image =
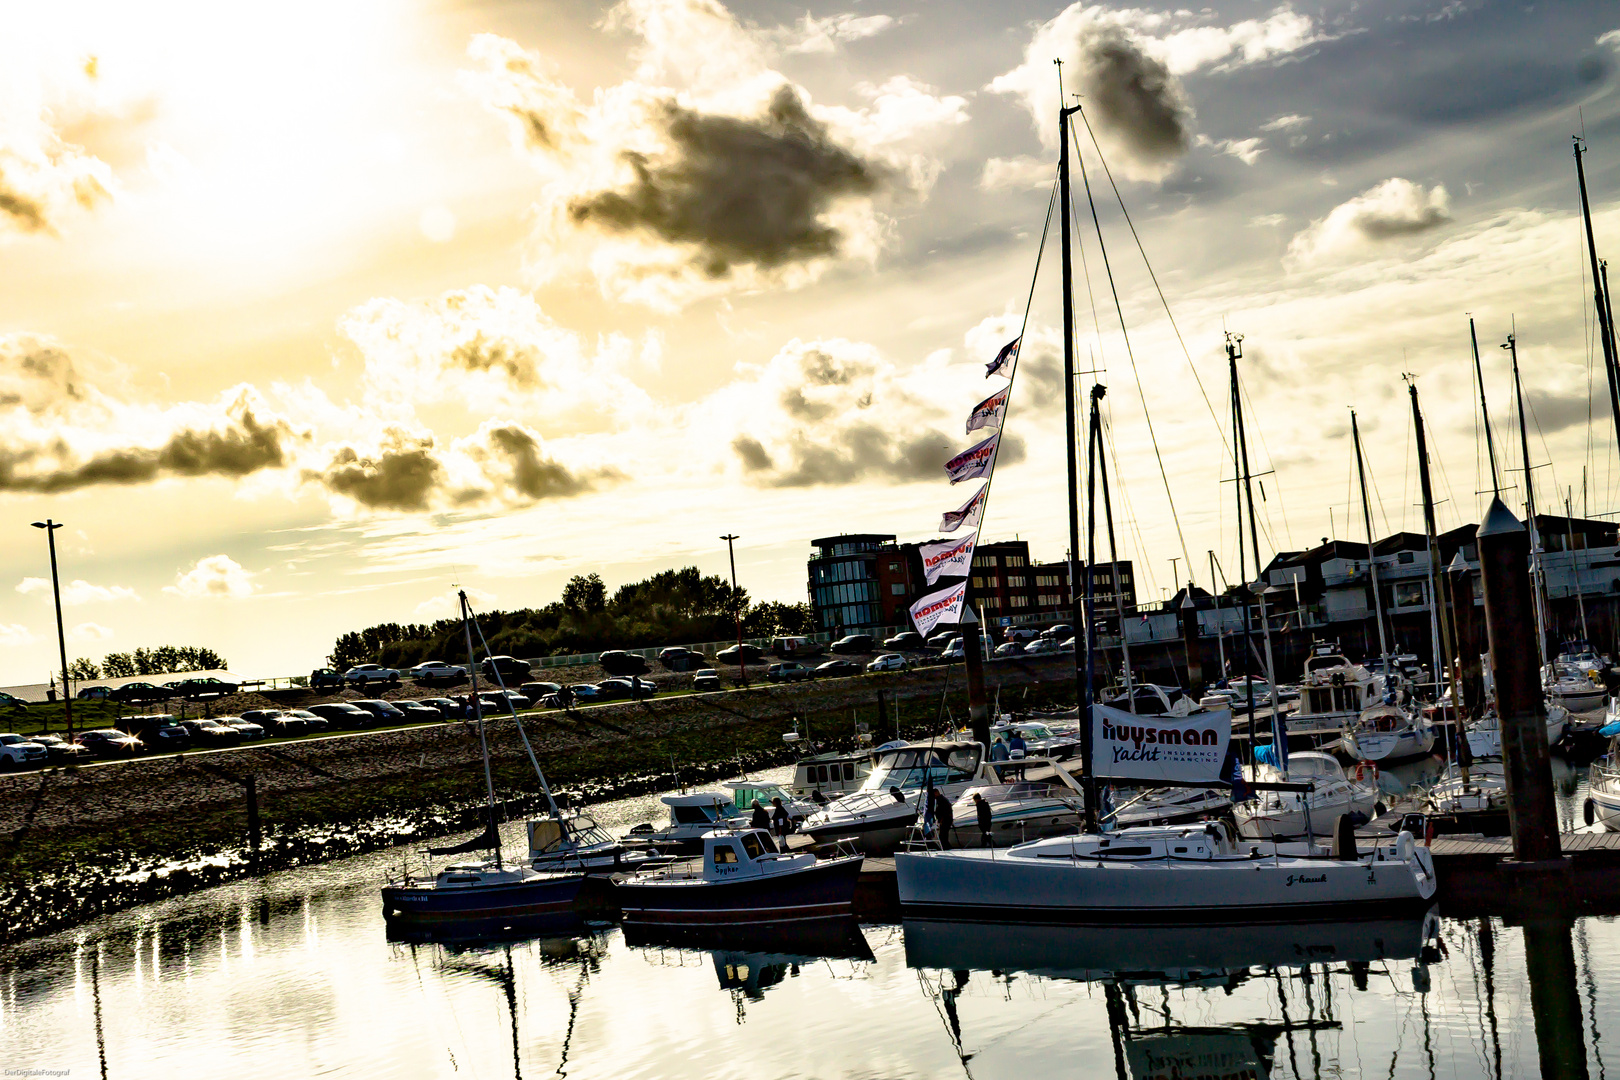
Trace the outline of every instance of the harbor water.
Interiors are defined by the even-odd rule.
[[[1620,927],[1609,917],[1509,926],[1497,917],[1449,918],[1437,910],[1379,923],[1205,931],[1039,929],[892,923],[841,926],[827,932],[679,946],[634,940],[610,925],[472,945],[389,941],[377,889],[403,856],[397,850],[267,877],[128,911],[0,952],[0,1066],[9,1075],[140,1078],[449,1077],[703,1078],[854,1077],[1334,1077],[1368,1076],[1531,1077],[1555,1063],[1564,1075],[1604,1076],[1608,1059],[1620,1059]],[[597,811],[616,830],[652,816],[652,800],[628,800]],[[1578,822],[1580,783],[1575,770],[1561,787],[1561,811]]]

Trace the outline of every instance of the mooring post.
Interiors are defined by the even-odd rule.
[[[1584,1019],[1571,938],[1572,920],[1566,915],[1561,917],[1526,919],[1523,928],[1525,967],[1529,985],[1541,1076],[1546,1080],[1588,1080],[1587,1053],[1584,1040]]]
[[[247,808],[249,849],[252,862],[256,865],[259,859],[261,843],[261,830],[259,809],[257,797],[256,775],[249,775],[244,778]]]
[[[1460,726],[1463,716],[1477,716],[1483,700],[1483,688],[1477,613],[1474,602],[1473,570],[1464,559],[1460,551],[1446,570],[1451,578],[1452,604],[1458,651],[1460,655],[1463,701],[1459,704],[1454,703],[1454,716]]]
[[[988,749],[991,741],[989,712],[984,679],[983,653],[980,622],[970,606],[965,612],[961,627],[963,634],[964,656],[967,674],[969,705],[969,725],[975,740]]]
[[[1501,732],[1514,859],[1520,863],[1567,867],[1562,858],[1551,773],[1543,695],[1537,650],[1531,646],[1535,629],[1528,565],[1529,535],[1521,522],[1495,497],[1477,533],[1484,596],[1486,624]]]
[[[1191,585],[1189,584],[1180,608],[1180,622],[1188,675],[1187,695],[1195,701],[1202,696],[1205,681],[1200,653],[1197,610],[1191,595]],[[1121,627],[1122,636],[1125,630]]]

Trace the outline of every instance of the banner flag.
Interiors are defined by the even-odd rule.
[[[987,365],[986,377],[1000,373],[1004,374],[1010,378],[1015,364],[1021,336],[1010,342],[1001,349],[994,360]]]
[[[927,584],[934,585],[940,577],[968,577],[977,534],[970,534],[963,539],[918,545]]]
[[[926,595],[911,606],[910,615],[918,633],[926,637],[941,622],[956,623],[960,621],[968,582],[964,581],[954,586]]]
[[[944,467],[952,484],[988,475],[993,465],[1000,433],[997,433],[978,443],[949,460]]]
[[[1005,413],[1010,393],[1010,385],[976,405],[967,420],[966,432],[970,434],[977,429],[989,427],[999,430]]]
[[[988,485],[985,485],[958,510],[947,512],[943,515],[940,530],[947,533],[953,532],[965,525],[975,527],[979,524]]]
[[[1205,711],[1184,716],[1132,713],[1098,704],[1093,707],[1093,775],[1138,780],[1220,784],[1230,779],[1221,772],[1230,739],[1232,714],[1230,710]]]

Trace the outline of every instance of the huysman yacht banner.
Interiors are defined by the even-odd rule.
[[[996,450],[999,440],[999,432],[950,459],[944,466],[952,484],[988,475],[994,462]]]
[[[927,636],[939,622],[960,623],[967,585],[964,581],[954,586],[926,595],[911,606],[910,614],[918,633]]]
[[[918,545],[927,583],[933,586],[941,576],[968,576],[977,534],[971,534],[959,540]]]
[[[1178,1080],[1189,1077],[1245,1078],[1249,1080],[1265,1080],[1269,1073],[1257,1050],[1254,1037],[1242,1031],[1202,1031],[1194,1033],[1179,1033],[1131,1039],[1124,1044],[1131,1080]]]
[[[979,524],[988,485],[985,485],[958,510],[946,512],[943,516],[940,528],[942,532],[953,532],[965,525],[973,528]]]
[[[1184,716],[1133,713],[1097,704],[1093,708],[1093,775],[1148,781],[1154,780],[1217,784],[1225,781],[1221,771],[1231,734],[1231,710],[1204,711]]]
[[[966,431],[970,435],[973,431],[988,427],[996,429],[1000,429],[1010,395],[1010,385],[976,405],[967,420]]]

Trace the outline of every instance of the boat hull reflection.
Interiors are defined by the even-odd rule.
[[[1142,980],[1195,981],[1211,973],[1256,967],[1284,967],[1323,963],[1355,963],[1418,957],[1438,928],[1438,911],[1434,909],[1408,917],[1242,927],[1099,927],[990,924],[907,919],[903,924],[907,966],[922,969],[1013,971],[1084,981]]]
[[[873,959],[873,954],[855,919],[848,917],[841,920],[827,920],[809,923],[743,926],[681,926],[624,924],[623,933],[626,945],[644,948],[671,947],[713,952],[771,954],[796,962],[824,958]]]

